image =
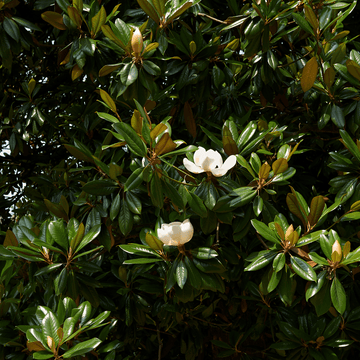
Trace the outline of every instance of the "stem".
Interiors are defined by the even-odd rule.
[[[265,243],[261,237],[257,232],[256,235],[259,240],[263,245],[265,248],[266,249],[268,250],[269,249],[267,245]]]
[[[198,13],[198,16],[203,16],[215,21],[226,25],[228,25],[230,24],[226,22],[215,18],[207,14],[202,13]]]
[[[157,329],[157,337],[159,345],[158,352],[158,360],[161,360],[161,355],[163,344],[160,336],[160,332],[158,326]]]

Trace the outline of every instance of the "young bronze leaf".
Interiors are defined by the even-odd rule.
[[[306,228],[307,222],[307,218],[306,221],[303,215],[304,210],[302,208],[303,212],[301,210],[301,206],[298,201],[295,194],[289,193],[288,193],[286,198],[286,202],[290,211],[296,216],[300,219],[303,224],[304,228]]]
[[[3,243],[4,248],[5,247],[10,246],[18,246],[18,241],[15,235],[12,231],[8,229],[6,232],[5,239]]]
[[[184,119],[186,127],[189,132],[192,136],[194,139],[196,136],[196,124],[191,107],[188,101],[186,101],[184,105]]]
[[[324,81],[327,87],[330,88],[332,85],[335,79],[335,69],[334,71],[333,67],[329,67],[325,72],[324,77]]]
[[[102,99],[109,107],[115,114],[116,112],[116,106],[114,101],[111,97],[105,90],[101,89],[100,90],[100,95]]]
[[[305,92],[311,89],[316,79],[317,74],[318,70],[318,64],[316,58],[317,57],[312,57],[306,64],[303,69],[301,80],[301,86],[303,91]]]
[[[160,140],[158,142],[155,147],[155,153],[158,155],[164,154],[174,150],[176,147],[176,145],[170,137],[169,133],[164,133]]]
[[[319,195],[319,196],[314,197],[311,202],[310,208],[310,212],[308,216],[308,220],[310,224],[310,226],[315,226],[322,214],[323,210],[325,206],[325,202],[323,196]]]
[[[151,130],[150,135],[150,136],[153,141],[156,137],[167,129],[167,126],[163,123],[159,123],[155,128]]]
[[[279,236],[283,241],[285,238],[284,232],[282,228],[279,223],[274,222],[275,228]]]
[[[319,22],[316,15],[315,14],[311,7],[307,5],[305,5],[305,17],[312,26],[315,33],[316,33],[316,30],[319,26]]]
[[[131,125],[134,130],[139,134],[143,133],[142,132],[142,128],[143,124],[142,118],[139,111],[135,109],[131,119]]]
[[[239,152],[236,144],[228,127],[224,125],[223,130],[223,138],[222,136],[223,147],[226,154],[230,156],[231,155],[235,155]]]
[[[355,61],[351,60],[347,60],[346,62],[346,66],[349,73],[358,80],[360,81],[360,67]]]
[[[277,160],[272,164],[272,169],[274,173],[274,176],[281,173],[285,172],[288,168],[288,163],[286,159],[285,158],[281,158]]]
[[[266,180],[268,177],[271,169],[270,165],[266,162],[261,166],[258,176],[259,174],[259,178],[262,179]]]
[[[47,11],[43,13],[42,12],[41,16],[43,20],[49,23],[54,27],[60,30],[67,30],[67,27],[64,25],[63,20],[63,16],[60,14],[56,12],[51,11]]]

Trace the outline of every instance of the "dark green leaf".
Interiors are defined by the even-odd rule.
[[[335,277],[332,282],[330,290],[331,298],[333,304],[336,310],[341,314],[345,313],[346,307],[346,294],[344,289],[340,281],[337,277]]]

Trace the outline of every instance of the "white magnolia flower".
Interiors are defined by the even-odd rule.
[[[219,152],[212,150],[206,151],[203,147],[199,147],[199,148],[194,154],[194,163],[185,158],[183,160],[184,167],[191,172],[196,174],[204,172],[211,172],[215,177],[219,177],[225,175],[227,171],[234,167],[236,163],[236,159],[235,155],[230,155],[224,163],[221,156]]]
[[[194,229],[189,219],[187,219],[181,223],[182,222],[173,222],[169,224],[163,224],[157,231],[158,238],[166,245],[177,246],[184,244],[192,239],[194,231]]]

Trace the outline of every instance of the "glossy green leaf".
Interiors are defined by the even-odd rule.
[[[335,277],[332,282],[330,290],[331,298],[332,303],[337,311],[341,314],[345,313],[346,307],[346,294],[344,289],[340,281],[337,277]]]
[[[109,195],[119,189],[119,185],[114,181],[110,180],[94,180],[85,184],[82,188],[83,191],[92,195]]]
[[[259,221],[255,219],[252,219],[251,222],[252,225],[255,229],[262,237],[271,242],[276,244],[280,244],[280,240],[277,237],[274,231],[272,230],[262,222]]]
[[[320,272],[317,277],[317,282],[311,282],[309,286],[306,291],[306,301],[308,301],[308,300],[319,292],[326,281],[327,281],[326,278],[327,273],[326,270],[324,270]]]
[[[291,256],[290,260],[294,271],[301,277],[305,279],[305,280],[317,282],[317,277],[315,272],[311,266],[306,262],[300,258],[292,256]]]
[[[97,338],[94,338],[87,340],[77,344],[63,354],[63,358],[70,358],[76,356],[83,355],[91,351],[98,346],[101,342],[102,341]]]
[[[245,271],[255,271],[260,269],[266,266],[270,263],[271,263],[277,254],[277,252],[272,250],[270,250],[266,252],[265,253],[254,261],[252,261],[250,265],[248,265],[245,269]]]
[[[113,126],[117,132],[121,134],[124,138],[131,152],[133,152],[135,155],[145,157],[147,153],[147,149],[146,146],[134,129],[129,125],[124,123],[115,123],[117,124],[113,124]]]

